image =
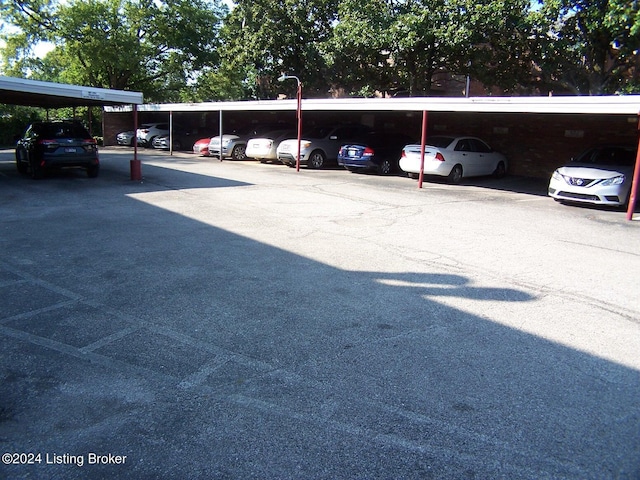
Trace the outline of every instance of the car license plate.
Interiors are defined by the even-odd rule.
[[[348,149],[348,151],[347,153],[349,157],[355,157],[357,155],[357,151],[354,149]]]
[[[76,148],[74,147],[66,147],[65,149],[65,153],[76,153]]]

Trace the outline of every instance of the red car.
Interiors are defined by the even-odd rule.
[[[209,156],[209,149],[208,149],[210,141],[210,137],[206,137],[208,138],[203,138],[196,141],[193,146],[193,152],[198,155],[203,156]]]

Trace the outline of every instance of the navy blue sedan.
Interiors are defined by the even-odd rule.
[[[351,142],[341,146],[337,157],[338,165],[343,166],[348,170],[352,172],[358,172],[371,171],[383,175],[388,175],[399,170],[398,165],[402,150],[405,145],[414,142],[414,139],[403,134],[391,134],[371,133],[357,141]]]

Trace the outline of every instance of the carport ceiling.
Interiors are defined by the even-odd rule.
[[[20,105],[47,108],[54,108],[88,106],[111,106],[127,104],[143,104],[143,93],[89,87],[55,83],[0,76],[0,104]]]

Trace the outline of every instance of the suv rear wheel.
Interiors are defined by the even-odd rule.
[[[388,175],[392,172],[393,168],[393,167],[390,160],[386,159],[384,159],[377,168],[378,174],[383,175]]]
[[[42,178],[44,174],[43,170],[36,160],[32,159],[29,163],[29,174],[32,179],[40,179]]]
[[[20,149],[16,151],[16,167],[18,172],[23,175],[27,173],[28,171],[27,155],[25,149]]]
[[[87,176],[90,178],[95,178],[98,176],[99,172],[99,165],[94,165],[96,166],[91,166],[87,168]]]
[[[246,146],[244,145],[237,145],[233,148],[232,152],[231,157],[234,160],[244,160],[247,158],[246,155]]]
[[[325,162],[325,158],[324,153],[319,150],[315,150],[317,151],[312,152],[308,160],[308,166],[315,169],[319,169],[322,168]]]

